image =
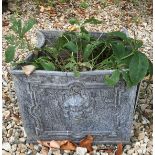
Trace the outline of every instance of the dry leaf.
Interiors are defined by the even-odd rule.
[[[42,155],[48,155],[49,149],[48,147],[42,146],[42,150],[41,151]]]
[[[49,5],[47,8],[44,8],[48,11],[50,11],[52,9]]]
[[[93,150],[92,145],[93,141],[93,137],[90,135],[87,136],[87,137],[80,141],[80,145],[78,146],[87,148],[88,152],[92,152]]]
[[[24,73],[28,76],[37,68],[33,65],[25,65],[27,66],[23,66],[22,69]]]
[[[2,26],[8,26],[9,24],[9,22],[7,21],[3,21],[2,24]]]
[[[13,119],[16,123],[20,121],[19,115],[13,114],[14,115],[10,118]]]
[[[59,149],[60,147],[59,143],[58,142],[53,140],[54,141],[50,141],[50,147],[53,148]]]
[[[81,15],[85,16],[85,10],[77,8],[77,12]]]
[[[75,151],[77,146],[76,144],[71,141],[66,140],[68,141],[62,145],[61,146],[60,148],[64,150],[68,150]]]
[[[62,26],[62,23],[55,22],[53,25],[54,28],[62,28],[63,24]]]
[[[50,141],[36,141],[43,146],[50,148]]]
[[[69,31],[74,31],[78,30],[78,27],[77,27],[73,25],[70,26],[66,29]]]
[[[122,155],[122,151],[123,147],[122,144],[118,144],[117,146],[117,150],[115,154],[116,155]]]
[[[68,142],[67,140],[63,140],[61,141],[57,141],[57,142],[60,146],[60,147]]]
[[[45,9],[44,6],[40,6],[40,12],[42,12],[43,13]]]

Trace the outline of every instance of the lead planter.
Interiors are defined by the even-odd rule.
[[[34,143],[38,140],[53,140],[70,139],[76,142],[78,142],[84,137],[89,134],[93,135],[94,139],[94,143],[100,144],[101,143],[129,143],[130,140],[133,118],[138,92],[138,86],[135,86],[129,89],[126,86],[124,81],[121,81],[114,87],[107,86],[104,82],[104,76],[112,73],[112,70],[89,71],[81,73],[80,77],[76,78],[72,72],[42,71],[38,70],[28,77],[24,73],[16,68],[11,71],[14,78],[14,83],[18,99],[20,111],[22,118],[24,127],[27,134],[28,142]],[[61,32],[53,31],[46,32],[45,30],[38,33],[39,38],[39,42],[38,46],[42,47],[45,43],[53,43],[56,38],[61,34]],[[96,36],[100,36],[102,33],[92,33]]]

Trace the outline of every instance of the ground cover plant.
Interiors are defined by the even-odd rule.
[[[40,49],[32,48],[27,40],[25,35],[33,26],[37,22],[33,19],[31,19],[25,23],[22,23],[21,19],[12,18],[12,25],[11,29],[15,32],[12,34],[5,37],[9,45],[5,53],[6,62],[10,62],[14,65],[23,66],[29,65],[34,66],[33,70],[36,69],[40,70],[57,71],[70,72],[74,72],[75,76],[80,76],[80,72],[84,71],[101,70],[114,70],[110,76],[108,75],[104,77],[106,84],[113,86],[117,84],[119,80],[123,78],[126,82],[128,87],[136,85],[146,76],[152,76],[152,65],[151,61],[147,58],[145,54],[139,51],[143,44],[141,40],[137,40],[126,36],[126,34],[122,32],[118,31],[106,33],[102,33],[98,38],[94,37],[91,33],[86,30],[85,25],[89,23],[90,24],[99,24],[103,23],[93,17],[83,21],[79,21],[74,18],[70,19],[69,22],[71,25],[68,29],[68,31],[64,32],[55,42],[53,46],[47,45]],[[18,62],[15,57],[15,51],[18,49],[27,49],[34,53],[34,57],[30,61],[26,61]]]

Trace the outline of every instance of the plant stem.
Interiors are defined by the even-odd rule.
[[[99,57],[107,47],[107,46],[103,49],[102,49],[101,53],[97,56],[91,60],[89,61],[93,61]]]
[[[120,59],[123,60],[133,55],[134,53],[132,51],[132,53]]]
[[[63,35],[65,39],[69,42],[68,38],[64,35]]]

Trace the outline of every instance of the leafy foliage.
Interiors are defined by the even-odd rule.
[[[7,63],[12,61],[14,57],[15,53],[15,48],[17,47],[13,46],[9,46],[6,51],[5,53],[6,61]]]
[[[98,20],[92,17],[83,21],[80,21],[74,18],[70,19],[69,22],[72,27],[69,31],[63,33],[55,42],[51,47],[47,45],[41,49],[39,49],[38,54],[30,61],[26,63],[29,65],[34,65],[38,69],[51,71],[55,70],[62,71],[69,71],[74,72],[75,76],[80,77],[80,71],[98,70],[102,70],[106,69],[113,70],[111,74],[104,77],[105,83],[111,86],[116,85],[120,79],[124,79],[128,87],[136,85],[146,76],[150,75],[151,77],[153,74],[153,67],[152,63],[146,56],[146,55],[139,51],[143,44],[142,41],[127,37],[123,32],[116,31],[107,33],[104,36],[97,38],[87,31],[84,24],[100,24],[103,22]],[[6,51],[6,62],[10,62],[14,59],[15,51],[21,45],[23,45],[25,33],[29,31],[33,26],[35,24],[35,20],[31,19],[23,25],[21,21],[16,19],[12,19],[12,30],[18,35],[7,35],[6,39],[9,45],[10,45]],[[75,32],[76,28],[79,32]],[[20,64],[21,66],[24,64]]]
[[[117,84],[120,78],[120,71],[118,69],[116,70],[112,73],[111,77],[108,75],[105,76],[105,81],[106,79],[105,83],[112,86]]]
[[[140,52],[136,52],[132,58],[130,63],[129,66],[129,73],[131,80],[134,83],[132,84],[136,84],[141,80],[142,80],[147,73],[149,65],[148,59],[147,58],[144,54]]]
[[[11,29],[14,33],[15,34],[10,34],[5,37],[6,40],[9,46],[8,47],[6,50],[5,54],[6,62],[10,62],[14,60],[15,52],[18,49],[26,49],[31,50],[30,46],[25,35],[34,25],[37,22],[33,19],[29,19],[27,22],[23,23],[22,23],[21,19],[15,18],[13,15],[10,20],[11,22]]]

